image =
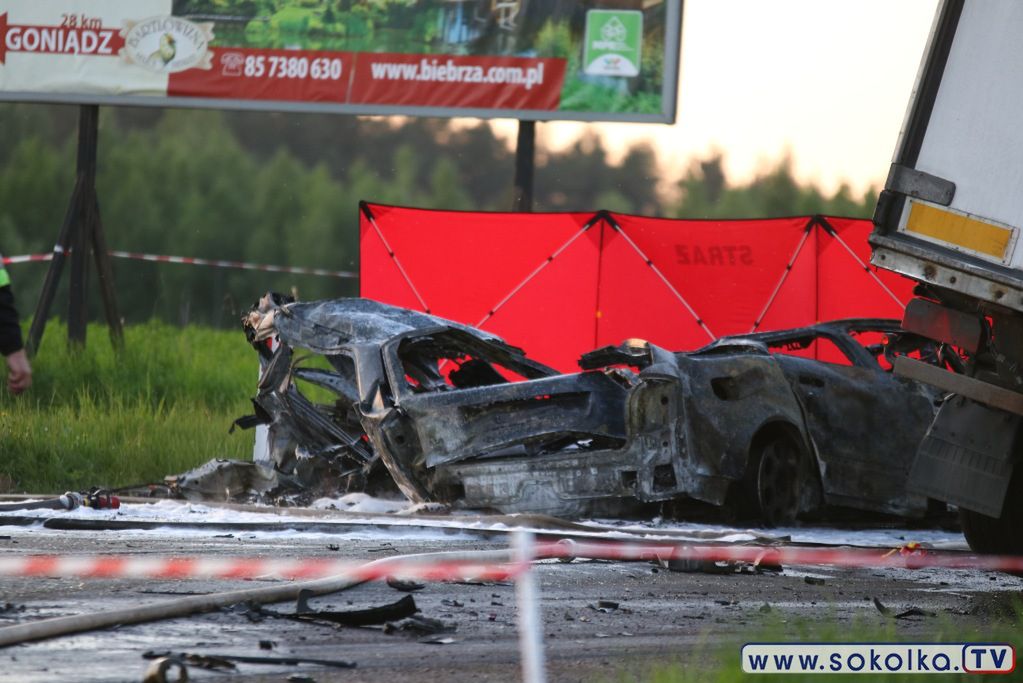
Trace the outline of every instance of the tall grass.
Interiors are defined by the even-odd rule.
[[[125,351],[115,352],[103,325],[89,327],[87,348],[69,349],[64,326],[51,322],[33,364],[34,385],[28,393],[17,398],[0,388],[0,488],[17,491],[58,491],[96,486],[114,487],[162,479],[164,475],[181,472],[214,457],[245,458],[251,454],[252,432],[227,433],[234,418],[251,412],[250,398],[255,392],[257,360],[241,331],[222,331],[196,327],[176,328],[157,321],[125,328]]]

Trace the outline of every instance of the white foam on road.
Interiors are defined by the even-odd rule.
[[[735,527],[654,519],[648,523],[626,522],[619,520],[598,519],[580,522],[584,524],[611,528],[633,534],[655,534],[666,531],[678,531],[692,533],[731,535],[738,540],[750,540],[755,536],[768,536],[797,543],[842,546],[888,547],[897,548],[915,542],[930,548],[950,550],[969,550],[962,532],[933,529],[918,529],[879,527],[855,529],[820,526],[779,527],[767,529],[741,529]]]
[[[282,526],[286,523],[336,525],[336,530],[321,532],[298,529],[254,529],[241,532],[264,538],[282,534],[306,538],[397,539],[453,538],[454,533],[471,539],[471,531],[508,531],[510,525],[465,512],[438,515],[436,506],[416,506],[405,500],[375,498],[361,493],[352,493],[335,499],[321,498],[310,506],[327,514],[336,509],[338,516],[303,516],[289,508],[267,507],[265,513],[172,500],[162,500],[149,504],[124,504],[117,510],[97,510],[84,507],[69,511],[55,510],[25,510],[0,513],[0,526],[5,516],[72,519],[165,522],[176,526],[133,533],[187,536],[224,534],[223,530],[200,528],[206,524],[238,524]],[[694,541],[705,540],[734,543],[749,542],[766,537],[798,543],[896,548],[915,541],[929,548],[963,550],[968,549],[961,533],[931,529],[875,528],[856,529],[809,526],[767,529],[756,529],[658,519],[642,522],[597,519],[578,523],[592,528],[594,539],[635,538],[664,539],[670,536]],[[545,533],[557,533],[557,529],[533,529]],[[180,524],[195,524],[193,528],[182,528]],[[346,524],[360,526],[345,531]]]

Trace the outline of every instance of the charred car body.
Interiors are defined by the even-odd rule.
[[[751,504],[767,523],[782,523],[827,504],[912,516],[926,512],[927,500],[907,493],[904,484],[915,450],[935,412],[933,391],[884,371],[877,357],[894,352],[899,344],[865,346],[853,337],[862,333],[886,336],[912,347],[893,320],[851,320],[786,331],[725,338],[697,351],[674,353],[639,340],[595,350],[580,358],[581,373],[564,374],[527,358],[523,352],[486,332],[426,314],[358,298],[292,304],[269,293],[245,317],[248,337],[260,354],[262,371],[255,403],[258,421],[270,424],[269,461],[281,473],[314,484],[332,481],[357,489],[383,470],[409,499],[513,512],[540,512],[567,516],[618,512],[639,504],[688,498],[722,506],[730,497]],[[832,344],[847,364],[828,363],[771,351],[799,351],[825,342]],[[297,386],[306,381],[329,391],[334,403],[314,405]],[[325,358],[330,368],[313,368],[296,361],[295,349],[306,349]]]

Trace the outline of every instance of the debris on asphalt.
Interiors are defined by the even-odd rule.
[[[188,679],[187,667],[174,657],[161,657],[151,662],[144,673],[142,683],[187,683]]]
[[[873,603],[876,608],[882,615],[887,616],[891,616],[891,609],[884,605],[877,597],[873,597]]]
[[[451,644],[457,642],[454,638],[437,636],[419,640],[418,642],[426,644],[444,645]]]
[[[315,610],[308,605],[309,592],[303,591],[299,594],[295,614],[281,615],[299,621],[329,622],[335,624],[354,627],[378,625],[412,616],[418,611],[414,598],[409,594],[394,602],[379,606],[362,609],[341,611]]]
[[[425,588],[425,584],[409,580],[400,579],[390,575],[386,580],[387,585],[396,590],[409,593],[421,590]]]
[[[415,614],[399,621],[386,623],[383,630],[385,634],[406,633],[414,635],[432,635],[442,633],[454,632],[457,628],[456,624]]]
[[[180,653],[147,651],[142,654],[143,659],[153,659],[157,662],[163,661],[174,662],[182,665],[187,664],[194,667],[209,670],[227,671],[236,669],[236,665],[228,658],[215,655],[206,655],[191,653]],[[188,678],[186,672],[184,680]]]
[[[24,612],[26,608],[24,604],[18,604],[8,601],[1,603],[0,606],[0,618],[17,618],[17,615]]]
[[[587,605],[589,609],[603,613],[608,613],[619,612],[623,614],[630,614],[633,612],[626,608],[622,608],[619,602],[608,600],[598,600],[598,603],[591,603]]]
[[[909,619],[913,617],[936,617],[937,613],[914,607],[897,614],[893,617],[896,619]]]
[[[763,562],[759,560],[754,562],[736,561],[718,561],[694,559],[660,559],[656,561],[659,566],[673,572],[684,573],[697,573],[726,575],[731,574],[752,574],[775,573],[783,571],[781,565]]]
[[[804,576],[804,583],[811,585],[816,585],[821,586],[826,584],[826,580],[822,578],[818,577],[808,576]]]
[[[257,502],[275,502],[282,494],[302,492],[303,486],[270,467],[257,462],[220,459],[215,459],[183,473],[165,476],[165,482],[173,496],[192,501]]]
[[[212,670],[231,670],[236,669],[236,663],[270,665],[281,665],[294,666],[306,664],[335,668],[355,668],[356,664],[350,661],[297,657],[283,657],[253,656],[226,654],[213,654],[179,653],[155,651],[147,651],[142,654],[143,659],[152,659],[156,660],[165,659],[195,667]]]

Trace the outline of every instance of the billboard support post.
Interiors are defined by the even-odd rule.
[[[27,347],[33,356],[38,350],[63,270],[64,262],[70,252],[70,272],[68,314],[68,342],[73,346],[84,346],[86,340],[87,310],[88,257],[91,250],[95,259],[99,286],[112,341],[115,347],[123,346],[123,332],[114,290],[111,266],[101,223],[95,183],[96,179],[98,136],[98,105],[81,105],[80,109],[78,146],[75,184],[54,250],[29,332]]]
[[[519,120],[516,148],[514,186],[514,195],[513,210],[521,212],[532,212],[533,198],[535,151],[535,121],[529,120]]]

